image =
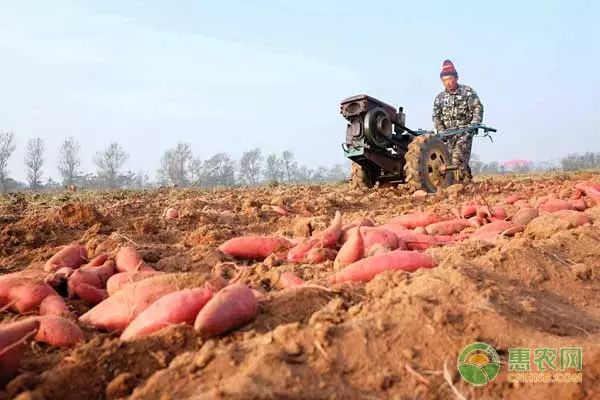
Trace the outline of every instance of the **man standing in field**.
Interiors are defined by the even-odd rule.
[[[452,128],[464,127],[473,124],[481,123],[483,118],[483,106],[475,91],[469,86],[458,84],[458,74],[451,60],[444,60],[440,76],[445,90],[436,96],[433,107],[433,120],[435,130],[439,132]],[[449,142],[452,159],[452,165],[457,166],[461,180],[467,181],[472,179],[469,162],[474,131],[470,131],[454,137]]]

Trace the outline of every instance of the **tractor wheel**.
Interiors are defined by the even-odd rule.
[[[421,189],[434,194],[439,189],[449,186],[454,182],[454,174],[450,171],[445,171],[445,168],[451,165],[451,159],[447,145],[437,137],[432,135],[421,135],[412,140],[408,147],[408,150],[405,156],[406,162],[404,168],[405,175],[407,183],[417,190]]]
[[[378,174],[376,168],[372,166],[362,166],[356,163],[352,163],[350,183],[352,188],[371,188],[375,185]]]

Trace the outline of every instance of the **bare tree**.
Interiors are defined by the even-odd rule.
[[[283,160],[275,154],[271,154],[267,156],[266,161],[265,170],[264,174],[266,179],[270,182],[282,182],[285,175],[284,164]]]
[[[2,192],[6,191],[6,185],[8,177],[8,161],[10,157],[14,151],[16,147],[14,140],[14,133],[11,131],[7,132],[0,132],[0,184],[2,188]]]
[[[259,181],[262,167],[261,166],[263,159],[261,151],[258,147],[254,149],[243,153],[243,154],[239,162],[239,175],[242,181],[250,185],[256,185]]]
[[[295,160],[294,154],[291,151],[287,150],[282,153],[281,161],[284,174],[284,179],[288,182],[292,182],[297,174],[298,168],[298,164]]]
[[[59,149],[59,159],[57,168],[63,179],[63,183],[65,186],[70,185],[75,183],[76,179],[80,172],[79,171],[80,164],[79,151],[80,147],[78,142],[73,137],[69,137],[63,141]]]
[[[231,186],[235,184],[234,174],[235,170],[235,164],[228,154],[224,153],[218,153],[213,156],[204,162],[203,167],[203,184],[208,187],[221,186]]]
[[[204,171],[204,167],[203,163],[201,159],[196,157],[192,159],[189,167],[191,178],[192,185],[197,186],[201,186],[203,183],[203,179],[205,175]]]
[[[44,141],[40,138],[29,139],[27,145],[25,159],[25,163],[28,182],[31,189],[39,189],[41,182],[41,177],[43,173],[42,168],[44,162],[43,155],[45,148]]]
[[[109,188],[113,188],[117,187],[119,171],[128,158],[128,156],[117,142],[112,142],[105,151],[96,153],[94,159],[94,163],[97,167],[97,174],[105,183]]]
[[[189,183],[190,165],[193,158],[191,147],[189,143],[178,143],[176,147],[165,152],[161,160],[161,166],[159,170],[159,175],[162,181],[181,186],[187,186]]]

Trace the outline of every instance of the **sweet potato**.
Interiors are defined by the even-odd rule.
[[[138,271],[154,271],[154,269],[146,264],[135,248],[128,246],[122,246],[117,254],[115,259],[116,267],[117,271],[121,272]]]
[[[288,261],[297,262],[301,262],[305,260],[307,255],[310,250],[318,246],[320,242],[318,238],[310,238],[312,239],[307,239],[293,247],[288,251],[287,258]]]
[[[62,316],[66,317],[70,315],[70,311],[66,303],[62,297],[57,295],[50,295],[45,298],[41,303],[39,307],[39,311],[40,315],[49,315]]]
[[[126,328],[128,324],[153,302],[165,295],[181,289],[200,287],[206,282],[207,275],[199,273],[174,273],[172,274],[164,274],[148,278],[131,284],[118,291],[91,309],[80,317],[79,321],[105,330],[120,332]]]
[[[330,248],[335,246],[340,238],[341,234],[342,226],[342,217],[340,212],[336,211],[334,218],[331,223],[329,227],[324,231],[312,236],[319,239],[319,246],[324,247]]]
[[[165,220],[174,220],[178,219],[180,215],[178,210],[172,207],[169,207],[165,209],[163,213],[163,218],[164,216]]]
[[[284,289],[303,285],[305,283],[303,279],[302,279],[292,272],[285,272],[280,275],[279,284]]]
[[[72,289],[74,295],[91,305],[95,305],[101,302],[108,297],[108,292],[104,289],[98,288],[89,284],[85,283],[80,283],[73,286]]]
[[[597,206],[600,206],[600,184],[588,181],[577,183],[575,188],[581,191],[587,196],[591,198]]]
[[[253,260],[263,260],[272,254],[289,248],[291,247],[291,243],[287,240],[279,237],[257,236],[245,236],[231,239],[219,246],[219,250],[223,253],[230,256],[242,259]]]
[[[400,216],[390,219],[387,224],[398,224],[403,226],[409,229],[413,229],[417,227],[424,227],[431,224],[442,221],[444,218],[430,213],[422,212],[416,212]]]
[[[530,207],[523,207],[516,212],[511,218],[511,220],[514,224],[524,226],[526,225],[539,215],[539,213],[537,209]]]
[[[524,230],[524,226],[516,225],[514,223],[506,221],[495,221],[480,228],[471,235],[471,238],[489,243],[494,244],[499,237],[503,235],[509,236]]]
[[[90,265],[79,268],[72,273],[68,280],[68,290],[69,296],[78,295],[85,300],[87,300],[78,293],[78,288],[87,285],[97,289],[104,289],[108,280],[115,272],[115,266],[113,261],[105,258],[103,264],[96,266],[99,261],[94,262]]]
[[[6,304],[12,304],[12,308],[21,313],[28,313],[36,311],[45,298],[52,295],[58,295],[54,289],[45,283],[38,283],[25,280],[26,281],[9,281],[13,283],[8,292],[8,300]],[[1,294],[0,296],[0,301],[2,301]]]
[[[194,329],[204,337],[212,337],[220,335],[238,327],[250,321],[256,314],[258,310],[258,302],[253,292],[247,286],[240,284],[233,284],[226,287],[214,295],[202,309],[198,314],[194,324]]]
[[[428,225],[425,229],[428,235],[451,235],[459,232],[473,225],[470,221],[463,219],[454,219],[452,220],[442,221]]]
[[[587,215],[582,212],[571,210],[559,210],[550,214],[556,216],[562,219],[569,221],[573,226],[579,226],[583,225],[587,223],[591,223],[591,219]]]
[[[58,270],[59,268],[66,267],[74,269],[78,268],[82,265],[87,262],[87,251],[85,247],[77,244],[73,244],[66,246],[47,260],[44,266],[44,271],[51,272]]]
[[[550,213],[561,210],[568,210],[572,208],[570,203],[568,201],[559,199],[549,199],[541,204],[539,207],[539,211],[543,213],[543,212]]]
[[[149,335],[158,331],[165,327],[175,324],[183,323],[192,324],[202,307],[209,301],[213,294],[209,289],[203,288],[196,288],[194,289],[185,289],[168,294],[158,299],[137,316],[127,327],[122,334],[120,338],[126,340],[137,337]]]
[[[359,227],[351,229],[349,233],[349,237],[342,246],[339,251],[336,257],[334,262],[336,265],[345,266],[359,260],[364,257],[365,250],[364,246],[363,237],[360,231],[365,228]]]
[[[333,249],[327,248],[316,247],[309,250],[305,257],[305,261],[310,264],[318,264],[324,262],[328,260],[334,260],[337,254],[337,251]]]
[[[438,235],[432,236],[415,232],[410,230],[398,230],[394,232],[401,241],[405,243],[407,249],[412,250],[424,250],[434,246],[453,244],[456,240],[450,236],[442,235]],[[392,228],[391,226],[386,226],[386,230]]]
[[[504,220],[507,218],[507,214],[504,208],[499,206],[487,207],[489,206],[479,206],[477,209],[477,216],[482,219],[486,219],[491,221],[494,220]]]
[[[465,204],[467,205],[463,205],[461,209],[460,216],[462,216],[462,218],[470,218],[476,215],[477,213],[477,205],[471,204]]]
[[[515,204],[517,201],[522,199],[522,196],[513,194],[507,197],[504,202],[506,204]]]
[[[117,273],[113,275],[107,280],[106,285],[106,289],[109,296],[113,295],[114,293],[130,284],[138,281],[144,279],[164,273],[157,271],[131,271],[129,272],[123,272]]]
[[[585,211],[587,207],[585,202],[583,198],[578,198],[580,199],[573,199],[569,201],[569,205],[570,204],[572,209],[578,211]]]
[[[434,268],[436,264],[431,256],[423,253],[401,250],[396,250],[389,252],[380,254],[360,260],[348,266],[330,277],[331,283],[340,283],[348,281],[356,281],[365,282],[374,278],[378,274],[390,270],[400,270],[412,272],[420,268]]]
[[[77,324],[70,320],[59,316],[49,315],[28,318],[31,320],[39,321],[39,328],[35,337],[34,340],[38,342],[42,342],[57,347],[70,347],[84,340],[84,336],[82,331]]]
[[[366,256],[372,255],[376,252],[379,252],[385,250],[396,250],[400,245],[404,246],[404,242],[400,241],[394,233],[388,230],[378,227],[366,227],[361,229],[361,235],[363,236],[364,254]]]
[[[36,320],[25,320],[16,322],[0,325],[0,387],[3,387],[15,374],[18,368],[19,362],[28,346],[29,341],[31,341],[38,331],[40,323]]]
[[[350,233],[352,229],[358,227],[359,225],[365,227],[371,227],[375,226],[375,225],[372,220],[371,220],[367,218],[361,218],[343,226],[342,229],[341,238],[341,242],[344,243],[349,239]]]

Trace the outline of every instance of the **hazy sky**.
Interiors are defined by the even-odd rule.
[[[516,159],[547,160],[572,152],[600,151],[600,1],[410,1],[232,1],[48,1],[0,1],[0,129],[14,129],[18,146],[10,162],[11,176],[24,180],[24,149],[28,138],[41,137],[47,144],[45,175],[57,178],[56,164],[58,143],[71,134],[81,142],[84,169],[92,170],[91,156],[116,139],[131,156],[124,169],[142,169],[154,175],[163,151],[181,141],[190,142],[196,155],[204,159],[217,152],[229,152],[235,159],[250,148],[261,147],[265,153],[292,149],[301,163],[317,166],[344,161],[340,145],[345,136],[345,123],[339,112],[340,99],[363,92],[405,109],[408,127],[432,129],[431,110],[434,97],[442,89],[438,72],[445,57],[453,60],[463,83],[474,87],[485,107],[484,121],[500,130],[493,143],[477,138],[473,151],[486,161]]]

